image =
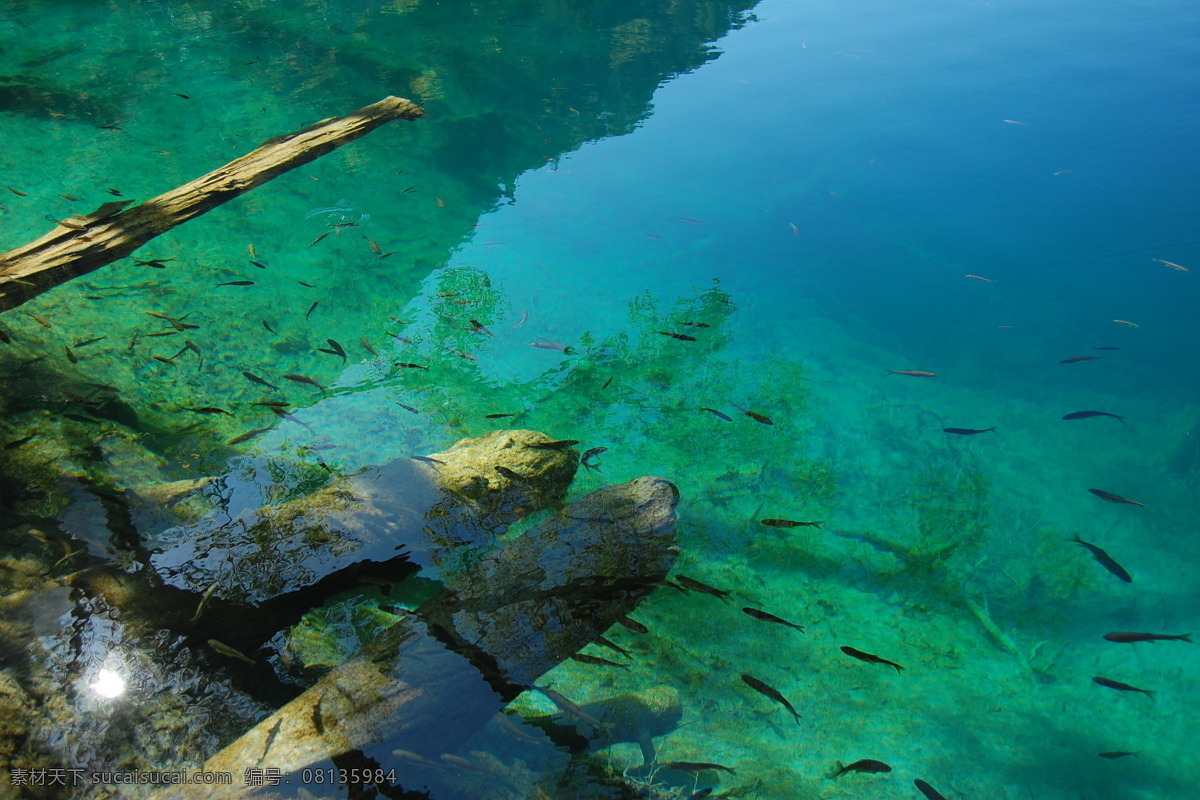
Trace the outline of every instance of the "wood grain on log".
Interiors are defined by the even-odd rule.
[[[204,213],[296,167],[312,161],[396,118],[410,120],[424,116],[423,108],[403,98],[388,97],[345,116],[323,120],[296,133],[269,139],[255,150],[206,175],[131,208],[124,209],[132,201],[106,203],[90,215],[69,217],[44,237],[0,256],[0,311],[11,309],[46,291],[133,253],[148,241],[178,225]]]

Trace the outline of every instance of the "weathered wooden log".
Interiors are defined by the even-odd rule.
[[[623,485],[603,489],[567,507],[564,512],[500,549],[466,572],[453,576],[445,589],[422,605],[413,616],[388,630],[377,641],[207,761],[206,771],[232,773],[233,786],[179,785],[156,795],[156,800],[189,800],[248,797],[256,790],[241,779],[245,768],[279,771],[293,787],[304,780],[305,770],[329,769],[331,760],[354,750],[379,767],[399,773],[395,781],[403,787],[412,756],[436,764],[442,754],[452,753],[520,692],[632,610],[672,568],[677,552],[674,542],[677,489],[663,478],[645,477]]]
[[[417,119],[425,115],[422,107],[402,98],[388,97],[345,116],[323,120],[296,133],[269,139],[255,150],[210,173],[134,207],[124,208],[134,201],[109,202],[87,216],[71,216],[42,238],[0,256],[0,311],[11,309],[42,293],[133,253],[147,242],[170,229],[208,211],[296,167],[312,161],[394,119]]]

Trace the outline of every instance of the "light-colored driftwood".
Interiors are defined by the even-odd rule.
[[[134,207],[124,209],[131,201],[106,203],[90,215],[70,217],[42,238],[0,256],[0,311],[8,310],[39,294],[128,255],[158,235],[296,167],[309,162],[395,119],[418,119],[425,114],[419,106],[403,98],[389,97],[343,117],[326,119],[296,133],[269,139],[255,150],[206,175]]]

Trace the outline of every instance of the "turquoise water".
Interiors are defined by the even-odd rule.
[[[1190,4],[870,3],[444,3],[15,3],[1,12],[3,165],[0,247],[12,249],[113,197],[146,199],[217,167],[270,137],[396,94],[425,102],[426,119],[392,124],[151,241],[135,257],[173,259],[161,270],[123,260],[3,313],[4,431],[5,450],[4,671],[32,703],[8,758],[13,767],[194,768],[283,700],[250,692],[235,667],[199,655],[168,680],[165,633],[89,593],[57,558],[79,548],[92,566],[137,573],[147,556],[124,537],[104,494],[220,475],[230,513],[311,492],[332,471],[344,474],[508,426],[607,447],[600,472],[579,471],[570,498],[651,473],[680,487],[678,572],[733,593],[729,601],[660,588],[634,614],[652,633],[609,632],[632,656],[624,671],[566,661],[542,681],[581,703],[664,685],[682,693],[683,722],[654,740],[660,761],[720,762],[737,772],[640,772],[644,751],[627,741],[575,759],[486,730],[459,752],[502,771],[528,795],[620,797],[610,783],[624,773],[631,796],[828,797],[918,797],[918,777],[949,798],[1194,798],[1197,649],[1186,642],[1108,643],[1111,630],[1188,634],[1197,619],[1200,287],[1199,14]],[[329,604],[289,633],[302,657],[328,667],[366,638],[387,599],[371,588]],[[113,641],[152,678],[111,704],[86,693],[97,656],[80,642]],[[492,779],[425,771],[404,787],[442,797],[521,797]],[[244,370],[279,385],[294,418],[249,405],[269,395]],[[738,675],[754,674],[789,698],[802,720],[748,688]],[[1126,584],[1069,540],[1076,536],[1101,548],[1132,575]],[[834,763],[886,761],[892,772],[827,778]],[[747,605],[805,626],[805,633],[748,618]],[[903,664],[903,672],[845,656],[845,645]],[[526,716],[555,710],[531,692],[513,705]],[[1095,685],[1095,675],[1154,691],[1153,697]],[[201,327],[153,339],[172,328],[148,310]],[[764,527],[762,518],[822,522],[821,527]],[[581,790],[582,762],[610,777]],[[528,346],[540,336],[573,348],[572,354]],[[287,649],[274,640],[255,657],[275,663]],[[280,380],[285,372],[314,377],[326,390]],[[311,245],[335,220],[359,223]],[[1106,503],[1091,488],[1145,504]],[[317,352],[334,338],[348,358]],[[1124,417],[1064,418],[1085,409]],[[154,701],[159,727],[137,713]],[[234,416],[179,410],[219,406]]]

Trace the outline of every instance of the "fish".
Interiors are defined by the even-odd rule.
[[[1087,549],[1092,555],[1096,561],[1112,574],[1121,580],[1128,583],[1132,583],[1132,578],[1129,573],[1102,549],[1081,539],[1078,535],[1068,540],[1066,540],[1079,544]]]
[[[165,357],[158,355],[153,355],[152,358],[157,361],[174,366],[175,364],[172,358]]]
[[[495,336],[488,328],[478,321],[474,319],[469,319],[473,332],[481,332],[489,336]]]
[[[571,659],[581,663],[600,666],[610,666],[628,669],[627,665],[606,659],[581,653],[577,653],[570,656]]]
[[[873,773],[887,773],[892,771],[892,768],[884,762],[872,759],[862,759],[844,766],[840,762],[836,762],[836,772],[832,777],[835,779],[848,772]]]
[[[968,274],[964,277],[984,282],[995,282],[994,280],[984,277],[972,274]]]
[[[535,348],[557,350],[569,355],[575,352],[573,348],[565,346],[544,337],[537,337],[538,341],[530,343],[530,346]]]
[[[783,625],[797,630],[803,633],[804,629],[802,626],[788,621],[767,612],[749,607],[743,607],[742,611],[753,618],[764,621]]]
[[[544,740],[525,731],[518,724],[514,722],[504,713],[498,713],[494,718],[497,725],[515,738],[528,742],[538,744],[542,743]]]
[[[203,595],[193,616],[190,621],[194,623],[198,621],[208,601],[220,586],[218,582],[214,581],[206,590]]]
[[[106,336],[97,336],[91,338],[74,342],[73,347],[78,348],[88,345],[107,338]]]
[[[847,655],[868,663],[875,663],[892,666],[896,669],[899,675],[904,668],[901,665],[883,658],[856,649],[848,646],[843,646],[839,649]]]
[[[208,415],[222,414],[232,416],[232,413],[219,407],[207,406],[205,407],[181,407],[181,410]]]
[[[584,712],[578,705],[559,693],[551,689],[534,685],[532,688],[543,694],[557,707],[564,713],[585,721],[598,727],[603,727],[603,723],[598,719]]]
[[[649,634],[649,628],[643,624],[626,616],[618,619],[617,622],[632,632],[640,634]]]
[[[254,661],[238,650],[215,639],[210,639],[206,642],[213,650],[222,655],[240,660],[248,664],[254,664]]]
[[[725,600],[730,596],[730,591],[720,590],[684,575],[676,575],[676,581],[686,589],[701,592]]]
[[[760,524],[770,527],[782,528],[811,527],[821,528],[824,521],[797,521],[782,519],[769,518],[760,520]]]
[[[1153,697],[1155,691],[1142,689],[1128,684],[1103,677],[1097,676],[1092,678],[1096,684],[1119,691],[1132,692],[1139,692],[1147,695]]]
[[[1107,412],[1087,410],[1089,411],[1078,411],[1067,414],[1062,417],[1063,420],[1072,420],[1083,419],[1101,416],[1115,418],[1124,423],[1125,417]]]
[[[29,196],[25,192],[15,189],[11,187],[6,187],[10,192],[18,196],[23,197]]]
[[[1174,640],[1192,643],[1191,633],[1179,635],[1157,634],[1149,633],[1127,632],[1113,632],[1104,635],[1104,639],[1110,641],[1120,643],[1155,642],[1153,641]]]
[[[252,430],[235,437],[227,442],[228,445],[235,445],[240,444],[272,430],[270,426]]]
[[[518,328],[522,327],[527,321],[529,317],[529,313],[527,309],[524,309],[521,318],[513,327]]]
[[[52,329],[52,326],[50,322],[44,318],[38,315],[28,311],[24,311],[24,313],[43,327],[47,329]]]
[[[1098,346],[1093,348],[1094,350],[1115,351],[1119,350],[1121,348],[1114,346]]]
[[[680,322],[679,324],[686,326],[708,328],[712,326],[707,323],[697,322],[686,322]]]
[[[324,387],[312,378],[299,374],[294,374],[290,373],[281,375],[282,378],[298,383],[310,385],[324,392]]]
[[[360,234],[368,244],[369,247],[376,256],[382,256],[383,251],[378,244],[364,234]]]
[[[262,378],[248,371],[242,371],[242,375],[251,382],[274,390],[279,390],[278,386],[269,382]]]
[[[560,450],[564,450],[575,445],[579,444],[579,440],[559,440],[555,441],[540,442],[531,444],[528,446],[535,449]]]
[[[937,377],[936,373],[920,370],[887,370],[888,374],[896,374],[914,377],[919,377],[928,378]]]
[[[410,412],[415,414],[419,414],[420,412],[417,408],[397,401],[396,405]]]
[[[485,415],[485,419],[496,419],[514,417],[516,416],[516,414],[510,413],[494,413]]]
[[[64,346],[64,348],[68,361],[73,364],[77,364],[79,359],[74,353],[70,347]]]
[[[600,468],[590,461],[608,450],[608,447],[596,447],[585,451],[581,457],[580,462],[584,467],[590,470],[597,470]]]
[[[1121,504],[1129,504],[1145,508],[1145,504],[1119,496],[1103,490],[1095,489],[1089,489],[1088,491],[1101,498],[1109,502]]]
[[[925,781],[921,779],[914,779],[914,786],[929,800],[947,800],[944,796]]]
[[[1152,258],[1151,260],[1167,266],[1175,270],[1183,272],[1189,272],[1188,268],[1182,266],[1176,263],[1156,258]]]
[[[435,195],[435,199],[437,204],[441,209],[446,207],[444,200],[437,195]]]
[[[418,766],[436,769],[440,771],[445,771],[445,767],[410,751],[399,749],[391,751],[393,755],[402,760]]]
[[[1135,751],[1108,751],[1099,753],[1097,756],[1108,759],[1116,759],[1128,756],[1132,756],[1138,753]]]
[[[1021,126],[1028,126],[1028,123],[1026,123],[1010,119],[1004,119],[1003,122],[1009,124]]]
[[[601,390],[607,389],[611,383],[615,375],[610,375],[610,376],[601,387]]]
[[[364,336],[360,340],[360,344],[367,352],[373,356],[377,356],[378,354],[376,350],[372,346]]]
[[[987,429],[977,429],[957,428],[953,427],[949,428],[944,428],[943,432],[951,434],[962,435],[973,435],[996,431],[996,427],[994,426]]]
[[[774,701],[783,705],[793,716],[799,726],[801,718],[799,714],[788,700],[777,690],[760,680],[748,674],[741,674],[741,680],[754,690]]]
[[[266,265],[258,261],[254,260],[250,260],[249,262],[256,267],[262,269],[267,269]]]
[[[628,658],[633,658],[631,653],[610,640],[602,636],[598,636],[595,641],[596,644],[612,650]]]
[[[232,281],[229,281],[216,284],[216,286],[247,286],[254,285],[254,281],[248,280],[236,280]]]
[[[1113,322],[1118,324],[1122,324],[1135,329],[1139,329],[1140,327],[1138,324],[1128,321],[1120,319],[1114,319]]]
[[[280,717],[275,723],[269,731],[266,739],[264,749],[262,754],[258,759],[260,764],[267,755],[281,728],[284,718]]]
[[[695,218],[687,217],[678,217],[678,220],[695,224],[702,224],[703,220]]]
[[[663,238],[661,235],[645,232],[644,235],[648,237],[653,239],[660,240]]]
[[[0,342],[7,344],[11,344],[12,340],[10,336],[7,332],[0,328]]]
[[[251,243],[252,244],[248,244],[247,249],[248,254],[251,260],[259,258],[258,257],[255,245]]]
[[[310,307],[305,314],[305,319],[308,319],[319,303],[319,301],[314,301]]]
[[[274,335],[278,335],[277,331],[274,330],[266,320],[262,320],[262,325],[266,330]]]
[[[456,349],[452,348],[448,348],[449,352],[467,360],[476,361],[478,359],[474,356],[461,350]]]
[[[794,223],[789,222],[789,226],[793,234],[798,237],[802,235],[802,230],[797,227]]]
[[[339,356],[340,356],[345,364],[346,360],[346,354],[343,347],[336,341],[330,338],[326,341],[330,345],[330,349],[323,348],[319,348],[319,351],[328,353]]]
[[[394,366],[411,369],[420,369],[429,370],[428,366],[413,363],[403,362],[394,362]]]
[[[719,418],[725,421],[729,422],[733,421],[731,417],[718,410],[710,408],[704,407],[700,407],[699,410],[709,412],[715,415]]]
[[[418,455],[409,455],[410,460],[415,460],[421,462],[439,465],[444,465],[445,462],[434,458]]]
[[[330,232],[325,232],[318,236],[314,241],[310,243],[307,247],[310,248],[314,246],[329,235],[330,235]]]
[[[750,410],[745,409],[735,404],[733,404],[736,409],[762,424],[769,425],[774,425],[773,421],[764,415]]]
[[[654,330],[656,331],[653,332],[666,336],[685,341],[697,341],[696,337],[678,333]]]
[[[1101,357],[1086,355],[1075,355],[1059,361],[1060,364],[1068,364],[1099,360],[1103,357]]]
[[[685,772],[718,771],[723,771],[730,774],[736,774],[734,769],[723,765],[711,762],[703,762],[671,761],[673,762],[659,763],[659,766],[667,769]]]
[[[8,442],[3,445],[3,450],[7,450],[14,449],[22,445],[27,443],[38,435],[34,433],[19,439]]]

